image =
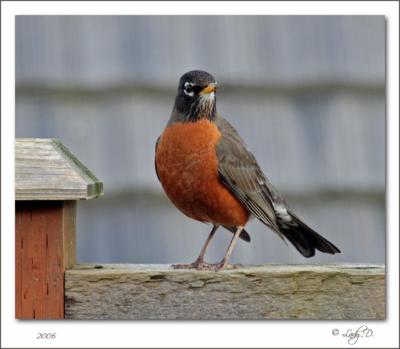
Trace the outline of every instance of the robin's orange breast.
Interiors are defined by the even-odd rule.
[[[168,197],[183,213],[192,218],[200,221],[229,226],[243,226],[247,223],[249,216],[248,211],[218,179],[218,162],[215,147],[221,136],[216,124],[205,119],[197,122],[176,123],[166,128],[159,141],[156,153],[156,164],[157,172],[163,187]]]

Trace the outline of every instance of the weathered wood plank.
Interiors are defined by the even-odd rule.
[[[217,272],[186,270],[174,270],[168,265],[81,265],[74,269],[65,271],[65,317],[72,319],[268,319],[385,319],[385,271],[383,266],[357,265],[332,265],[328,266],[306,265],[286,265],[253,266]]]
[[[68,269],[74,267],[76,263],[76,201],[64,201],[63,208],[63,215],[62,219],[63,231],[63,249],[64,263],[64,267]]]
[[[16,200],[69,200],[88,199],[99,196],[103,194],[103,185],[91,171],[81,162],[59,141],[55,139],[17,139],[15,145],[15,164]]]

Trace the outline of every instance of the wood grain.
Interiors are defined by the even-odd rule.
[[[17,139],[15,143],[15,168],[16,200],[73,200],[94,198],[103,194],[103,185],[91,171],[81,162],[59,141],[55,139]]]
[[[59,201],[17,201],[16,206],[16,319],[59,319],[64,318],[64,272],[67,266],[72,267],[75,260],[75,203]]]
[[[65,317],[71,319],[129,319],[136,320],[159,319],[191,319],[195,320],[218,319],[254,320],[259,319],[385,319],[385,271],[383,266],[359,265],[339,265],[321,266],[315,265],[255,266],[217,272],[186,270],[174,270],[168,265],[82,265],[65,272]]]
[[[63,228],[63,243],[64,261],[64,265],[66,269],[71,268],[76,265],[76,201],[65,201],[63,205],[63,222],[62,220]]]

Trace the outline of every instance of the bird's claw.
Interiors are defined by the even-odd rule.
[[[241,264],[230,264],[223,262],[218,262],[220,263],[213,264],[214,270],[216,271],[225,270],[223,269],[228,270],[235,269],[243,267],[243,265]]]
[[[215,263],[213,264],[207,263],[201,260],[196,260],[195,262],[188,264],[176,264],[172,265],[173,270],[174,269],[191,269],[202,270],[219,271],[225,269],[235,269],[240,268],[243,266],[240,264],[229,264],[224,261],[218,262],[220,263]]]
[[[174,269],[190,269],[205,270],[209,270],[209,266],[211,266],[212,265],[207,263],[203,261],[205,260],[199,260],[199,259],[194,262],[189,264],[173,264],[172,267]]]

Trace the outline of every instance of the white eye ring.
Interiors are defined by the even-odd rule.
[[[194,92],[192,88],[193,87],[193,83],[189,82],[185,82],[184,87],[184,93],[189,96],[192,97],[194,96]]]

